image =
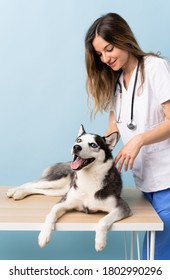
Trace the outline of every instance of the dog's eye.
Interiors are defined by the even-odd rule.
[[[98,146],[94,143],[89,143],[89,146],[93,148],[97,148]]]
[[[83,142],[82,141],[79,137],[77,140],[77,143]]]

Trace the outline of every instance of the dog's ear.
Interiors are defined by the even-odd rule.
[[[112,150],[116,145],[119,140],[119,134],[117,131],[110,134],[111,135],[105,136],[103,137],[107,145],[109,146],[110,150]]]
[[[79,137],[84,134],[86,133],[83,125],[81,123],[80,129],[79,127],[78,137]]]

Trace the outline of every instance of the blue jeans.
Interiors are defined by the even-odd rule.
[[[157,260],[170,260],[170,188],[162,191],[148,193],[144,193],[145,197],[147,198],[154,208],[162,220],[164,224],[164,229],[165,230],[156,232],[155,239],[155,255],[154,259]],[[146,233],[145,236],[143,246],[143,260],[147,260],[147,248],[146,243],[147,245],[146,237]]]

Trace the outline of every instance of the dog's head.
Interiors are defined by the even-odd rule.
[[[118,141],[119,137],[118,136],[118,132],[115,132],[105,137],[102,137],[96,134],[86,133],[85,129],[84,129],[83,125],[81,125],[79,131],[78,136],[72,148],[73,160],[71,163],[71,168],[74,170],[80,170],[83,168],[87,168],[89,167],[96,162],[98,163],[102,163],[108,160],[108,159],[112,159],[112,155],[111,151]]]

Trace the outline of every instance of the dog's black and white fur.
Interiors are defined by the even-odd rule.
[[[55,224],[58,219],[68,211],[74,209],[88,213],[94,213],[98,211],[102,211],[107,213],[98,223],[96,231],[95,245],[96,251],[101,251],[106,245],[106,239],[107,231],[113,223],[131,215],[131,211],[128,205],[121,197],[122,184],[121,177],[113,163],[113,159],[111,150],[116,144],[118,140],[118,133],[116,132],[106,137],[102,137],[98,135],[86,133],[83,126],[81,125],[76,141],[72,148],[72,153],[74,158],[72,163],[59,163],[49,168],[44,172],[42,177],[39,181],[28,183],[16,188],[11,189],[7,192],[8,197],[12,197],[15,199],[21,199],[32,194],[38,194],[64,196],[57,204],[53,206],[50,212],[47,216],[45,222],[39,235],[38,241],[40,246],[43,247],[50,241],[51,232],[55,228]]]

